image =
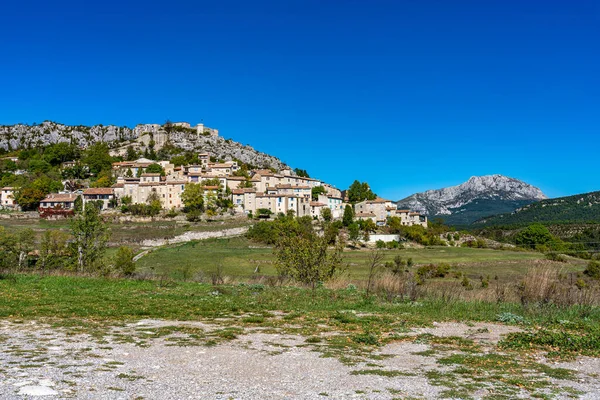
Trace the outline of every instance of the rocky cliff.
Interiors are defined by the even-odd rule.
[[[259,167],[281,169],[288,167],[279,159],[232,140],[227,140],[215,134],[209,129],[204,133],[198,133],[196,129],[190,128],[175,127],[167,134],[159,124],[140,124],[133,128],[110,125],[80,126],[69,126],[45,120],[42,124],[28,125],[20,124],[9,126],[0,126],[0,148],[7,150],[14,150],[22,148],[41,146],[59,142],[68,142],[75,143],[84,148],[93,143],[101,141],[109,144],[115,154],[123,154],[129,145],[143,151],[149,145],[151,141],[155,143],[155,150],[160,150],[167,142],[184,150],[208,152],[219,159],[231,160],[236,159],[248,164]]]

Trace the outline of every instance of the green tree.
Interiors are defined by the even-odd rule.
[[[367,233],[375,232],[377,230],[377,226],[373,220],[371,219],[360,220],[359,224],[362,230]]]
[[[162,208],[162,205],[160,197],[158,193],[154,191],[152,191],[148,196],[146,201],[147,207],[147,212],[146,210],[147,215],[151,216],[155,216],[159,214]]]
[[[133,250],[129,247],[125,246],[121,246],[118,250],[114,257],[113,262],[115,267],[120,274],[124,276],[132,276],[134,273],[136,268],[134,260],[134,254]]]
[[[320,195],[323,195],[327,193],[325,187],[321,186],[316,186],[311,189],[312,196],[312,200],[317,202],[319,194]]]
[[[15,192],[15,202],[20,206],[23,211],[31,211],[36,210],[42,200],[46,197],[46,193],[44,191],[30,187],[21,188]]]
[[[37,263],[37,267],[43,270],[51,270],[65,267],[67,263],[68,253],[67,242],[70,236],[65,232],[57,230],[47,230],[42,237],[39,254],[39,258]]]
[[[326,222],[330,222],[332,219],[333,218],[331,209],[328,207],[324,207],[321,211],[321,215],[322,219]]]
[[[113,178],[110,170],[102,170],[98,175],[97,179],[93,181],[90,185],[90,187],[96,188],[109,187],[114,183],[114,179]]]
[[[30,254],[34,249],[34,240],[35,236],[32,229],[25,229],[13,234],[5,231],[3,227],[0,227],[0,250],[0,254],[4,259],[0,265],[6,268],[13,268],[17,270],[20,270],[28,265],[28,259]]]
[[[187,158],[183,155],[179,155],[172,157],[170,161],[173,164],[177,167],[178,166],[187,165],[188,163]]]
[[[59,165],[64,162],[74,160],[80,158],[80,151],[76,144],[64,142],[58,142],[60,143],[53,144],[45,148],[44,151],[43,159],[52,165],[55,166]]]
[[[127,147],[126,160],[127,161],[135,161],[137,158],[138,160],[138,152],[133,148],[134,147],[130,145]]]
[[[88,165],[90,172],[94,174],[99,174],[101,171],[106,170],[110,171],[112,167],[112,158],[109,153],[109,148],[107,143],[103,142],[96,142],[89,147],[85,152],[83,158],[83,162]]]
[[[357,242],[359,238],[360,232],[360,228],[358,224],[354,222],[348,226],[348,228],[349,240],[353,242]]]
[[[296,169],[295,167],[294,172],[298,177],[301,177],[310,178],[310,177],[306,170],[297,168]]]
[[[145,172],[148,173],[157,173],[161,175],[161,176],[165,176],[165,172],[163,167],[155,162],[147,167]]]
[[[100,215],[100,210],[91,204],[85,207],[84,211],[71,220],[71,230],[73,239],[70,245],[71,252],[75,269],[79,272],[94,272],[99,267],[105,252],[107,242],[110,235],[107,224],[103,221]]]
[[[14,269],[17,264],[18,257],[15,250],[17,241],[18,241],[17,236],[7,231],[3,226],[0,226],[0,269]]]
[[[274,250],[277,262],[276,267],[280,275],[291,277],[300,283],[308,285],[314,290],[318,283],[327,281],[341,271],[343,243],[339,239],[334,247],[330,250],[328,239],[315,233],[312,229],[307,230],[305,225],[299,223],[300,218],[289,222],[289,229],[284,230],[276,244]]]
[[[74,202],[74,212],[76,213],[80,213],[83,209],[83,200],[81,196],[77,196],[77,197]]]
[[[534,249],[541,245],[547,245],[554,241],[555,239],[550,232],[547,227],[539,223],[535,223],[530,225],[526,228],[520,231],[515,237],[515,243],[519,246]]]
[[[182,201],[185,207],[185,212],[195,211],[198,212],[204,212],[204,192],[201,184],[189,183],[185,185],[185,189],[181,195]]]
[[[364,182],[362,183],[357,180],[355,180],[350,187],[347,192],[348,199],[351,203],[355,203],[360,202],[366,200],[373,200],[377,198],[376,194],[372,192],[368,183]]]
[[[51,169],[51,165],[47,161],[41,160],[37,160],[33,159],[35,160],[30,160],[28,166],[27,171],[33,174],[39,174],[46,173]]]
[[[344,211],[342,222],[343,222],[343,226],[347,227],[351,225],[353,223],[354,219],[354,210],[352,206],[350,205],[346,205]]]

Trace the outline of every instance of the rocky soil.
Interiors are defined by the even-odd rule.
[[[305,337],[250,328],[231,340],[217,340],[226,336],[220,326],[196,322],[146,320],[115,326],[101,332],[93,327],[81,326],[54,326],[39,321],[0,321],[0,395],[1,399],[58,398],[97,399],[317,399],[321,398],[348,399],[441,398],[446,388],[430,378],[431,372],[445,373],[451,367],[437,363],[428,343],[396,342],[382,347],[377,351],[378,361],[347,365],[319,350],[318,345],[311,345]],[[557,392],[554,398],[574,398],[594,399],[600,397],[600,385],[596,375],[600,368],[599,359],[583,359],[578,361],[561,363],[561,367],[575,370],[578,378],[568,381],[554,380],[555,385],[567,385],[573,388],[570,395]],[[518,328],[488,323],[469,326],[457,323],[444,324],[412,331],[410,335],[429,334],[440,337],[464,337],[492,345],[503,335]],[[485,398],[489,393],[483,388],[474,392],[472,398]],[[390,375],[366,373],[373,370],[394,372]],[[528,398],[530,393],[522,392],[510,398]]]

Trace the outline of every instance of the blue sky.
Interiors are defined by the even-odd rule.
[[[47,119],[68,124],[112,124],[163,123],[166,119],[205,124],[219,129],[222,135],[271,154],[343,189],[355,179],[368,182],[379,195],[396,200],[418,191],[458,184],[475,175],[500,173],[533,183],[551,197],[600,190],[598,152],[600,141],[600,3],[596,1],[383,1],[270,0],[170,1],[25,1],[4,3],[0,8],[0,124],[31,123]]]

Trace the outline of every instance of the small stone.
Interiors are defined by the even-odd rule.
[[[25,386],[20,389],[19,394],[23,395],[36,396],[45,396],[56,395],[59,393],[56,391],[46,386]]]
[[[38,379],[38,384],[42,386],[52,387],[55,386],[54,382],[49,379],[40,379],[39,381]]]

